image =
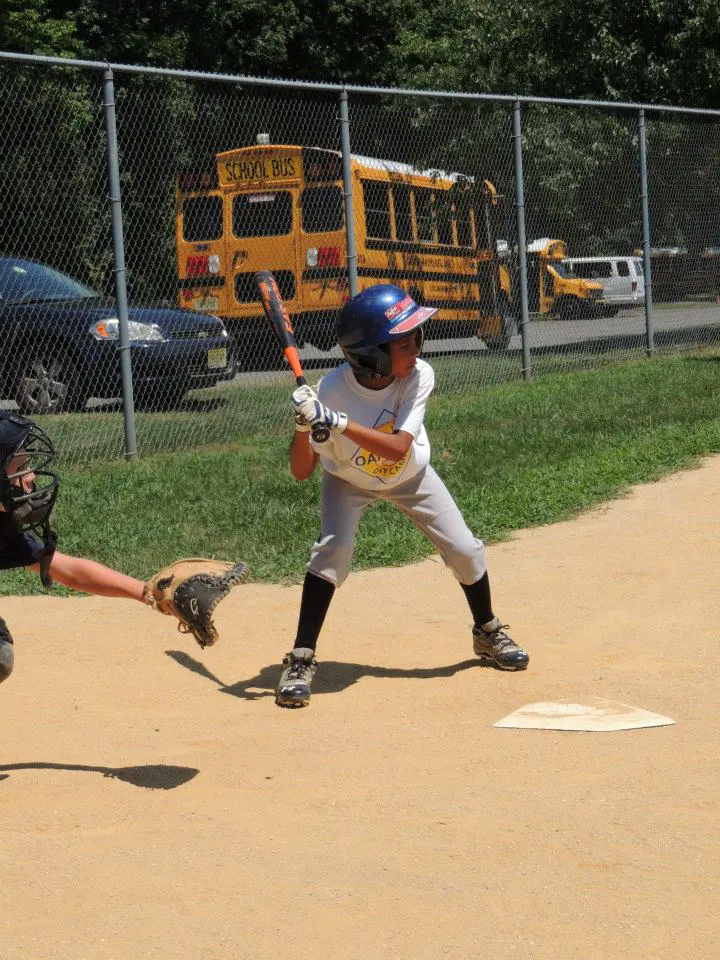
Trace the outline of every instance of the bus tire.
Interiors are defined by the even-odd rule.
[[[498,299],[498,305],[501,317],[501,333],[493,337],[482,337],[489,352],[490,351],[495,352],[506,349],[509,345],[511,339],[516,330],[516,321],[514,316],[511,311],[510,305],[507,297],[503,292]]]
[[[578,319],[580,312],[580,307],[579,303],[575,297],[561,297],[557,304],[557,312],[558,318],[562,321],[568,321]]]

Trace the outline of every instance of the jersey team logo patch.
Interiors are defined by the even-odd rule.
[[[352,457],[351,463],[354,467],[379,480],[384,483],[392,483],[400,476],[406,467],[410,457],[410,450],[400,461],[393,463],[363,448],[358,447]],[[384,433],[390,434],[394,433],[396,418],[392,411],[383,410],[374,425],[374,429]]]

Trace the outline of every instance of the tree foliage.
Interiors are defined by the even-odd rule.
[[[720,0],[650,0],[640,5],[604,0],[446,0],[442,5],[420,0],[130,0],[7,0],[0,7],[0,48],[14,51],[233,74],[428,89],[707,106],[720,106]],[[336,102],[328,95],[117,74],[116,93],[128,270],[138,292],[171,296],[174,277],[174,177],[181,167],[204,162],[217,151],[249,143],[263,130],[276,141],[339,147]],[[0,249],[48,260],[87,279],[112,284],[100,73],[0,64],[0,88],[5,106],[0,122]],[[629,252],[640,244],[637,113],[535,106],[524,110],[527,234],[563,236],[574,253]],[[506,198],[504,234],[512,239],[514,190],[509,106],[355,94],[350,100],[353,150],[427,168],[460,171],[478,183],[490,178]],[[648,114],[648,148],[653,242],[701,247],[719,242],[716,212],[720,203],[718,124]]]

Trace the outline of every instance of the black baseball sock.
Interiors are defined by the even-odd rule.
[[[466,596],[474,621],[474,625],[477,626],[488,623],[493,620],[494,616],[492,609],[489,581],[487,571],[481,579],[470,585],[461,584],[463,590]]]
[[[308,571],[304,582],[295,648],[301,647],[315,649],[328,609],[336,588],[334,584]]]

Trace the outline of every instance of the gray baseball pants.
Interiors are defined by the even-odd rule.
[[[459,509],[443,482],[430,465],[404,484],[373,491],[359,488],[323,470],[321,493],[321,534],[313,548],[308,565],[310,571],[338,586],[342,584],[350,571],[358,526],[363,512],[367,506],[376,500],[386,500],[404,513],[431,542],[460,583],[470,585],[481,579],[486,571],[484,544],[469,530]]]

